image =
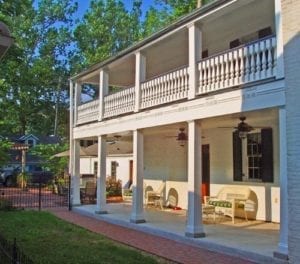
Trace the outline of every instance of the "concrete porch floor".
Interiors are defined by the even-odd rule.
[[[260,263],[285,263],[281,261],[273,258],[273,252],[276,251],[279,237],[279,224],[275,223],[268,223],[261,221],[251,220],[247,221],[243,219],[236,218],[235,224],[232,224],[231,219],[223,216],[217,217],[215,224],[212,217],[204,217],[204,229],[206,236],[205,238],[187,238],[185,235],[186,210],[172,210],[170,209],[160,210],[156,208],[144,208],[144,214],[146,223],[136,224],[129,222],[131,209],[131,203],[112,203],[107,205],[107,209],[108,213],[99,215],[95,213],[96,205],[85,205],[74,207],[72,210],[78,213],[94,217],[107,222],[134,229],[139,231],[157,235],[196,246],[228,254],[247,258]]]

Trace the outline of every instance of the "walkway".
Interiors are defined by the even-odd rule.
[[[112,224],[106,222],[101,220],[64,209],[53,208],[51,211],[60,218],[85,228],[93,232],[101,234],[114,240],[158,256],[176,263],[189,263],[194,264],[198,263],[213,264],[250,264],[257,263],[248,260],[211,251],[195,246],[150,234]]]

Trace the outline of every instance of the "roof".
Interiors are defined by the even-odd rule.
[[[172,23],[168,26],[164,28],[150,36],[142,40],[122,51],[104,61],[95,64],[91,66],[87,69],[71,77],[71,80],[75,80],[100,68],[104,67],[114,61],[124,56],[137,50],[147,44],[151,42],[179,27],[206,13],[215,9],[232,0],[216,0],[212,2],[201,7],[196,9],[192,12],[187,15],[180,18],[176,21]]]
[[[10,141],[18,143],[24,142],[26,140],[31,138],[39,142],[37,143],[39,144],[56,144],[61,142],[59,141],[61,141],[59,136],[55,136],[49,135],[51,136],[43,135],[37,135],[31,134],[28,134],[24,135],[12,135],[4,136],[2,135],[0,136],[3,140],[5,138]]]

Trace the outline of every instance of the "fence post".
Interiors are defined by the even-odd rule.
[[[71,174],[68,174],[68,210],[70,211],[72,210],[71,195]]]
[[[41,172],[39,175],[39,211],[41,211]],[[43,167],[43,176],[45,177],[44,173],[45,169]]]

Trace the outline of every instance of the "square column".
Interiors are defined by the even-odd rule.
[[[136,56],[135,75],[135,110],[133,111],[137,112],[140,110],[141,96],[141,82],[145,81],[146,77],[146,60],[145,56],[142,55],[141,52],[137,52],[135,55]]]
[[[192,99],[196,96],[198,88],[199,78],[198,66],[197,62],[201,59],[202,49],[202,33],[199,28],[194,24],[196,23],[191,23],[193,24],[188,25],[188,29],[189,61],[189,84],[188,99]]]
[[[74,104],[74,117],[73,122],[74,126],[76,126],[78,119],[78,108],[81,102],[81,89],[82,91],[81,84],[77,82],[75,83],[75,87]]]
[[[143,189],[144,167],[144,154],[143,133],[136,129],[133,133],[133,184],[132,182],[133,188],[133,192],[132,209],[130,218],[130,222],[135,223],[144,223],[145,221],[144,217],[143,198]]]
[[[80,141],[78,140],[73,140],[71,144],[73,145],[72,149],[70,153],[71,159],[72,160],[71,169],[72,173],[71,174],[71,184],[72,189],[71,193],[72,197],[71,198],[71,202],[72,206],[80,205],[81,204],[80,197]]]
[[[100,121],[103,119],[104,115],[104,97],[108,94],[109,86],[108,82],[109,78],[108,74],[105,70],[101,69],[99,77],[99,110],[98,121]]]
[[[106,208],[106,136],[99,136],[98,139],[98,163],[97,184],[97,198],[96,209],[95,213],[100,214],[105,214],[107,213]]]
[[[280,227],[278,248],[274,253],[274,257],[275,257],[287,260],[288,258],[288,199],[287,176],[287,155],[286,120],[286,111],[284,107],[279,108],[279,154],[280,162],[279,160],[280,166]]]
[[[185,234],[188,237],[192,237],[196,238],[201,237],[205,237],[202,220],[202,207],[201,196],[202,170],[202,155],[201,132],[201,125],[194,120],[188,122],[188,209],[187,222]]]

